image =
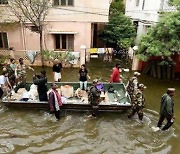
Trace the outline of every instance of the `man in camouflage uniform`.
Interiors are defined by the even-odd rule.
[[[25,65],[23,61],[23,58],[20,58],[19,60],[19,64],[17,64],[16,72],[17,70],[16,74],[17,80],[17,85],[14,89],[15,92],[17,92],[19,88],[24,88],[25,87],[26,89],[26,68],[31,69],[33,72],[34,70],[34,69]]]
[[[144,84],[140,84],[139,83],[138,88],[139,89],[135,90],[133,97],[131,110],[128,116],[128,118],[130,118],[137,112],[139,119],[142,120],[143,118],[143,109],[145,106],[145,99],[143,94],[143,90],[147,87],[144,86]]]
[[[98,107],[100,99],[100,96],[101,92],[97,89],[96,84],[97,86],[98,80],[96,79],[93,80],[93,85],[90,89],[89,93],[88,98],[89,101],[92,106],[92,114],[88,117],[93,117],[91,116],[96,117],[97,116],[99,111],[98,112]]]
[[[129,80],[127,85],[126,88],[127,91],[130,96],[131,100],[133,99],[133,95],[135,90],[137,90],[138,86],[138,78],[140,74],[139,72],[134,72],[134,76],[129,79],[131,80]]]

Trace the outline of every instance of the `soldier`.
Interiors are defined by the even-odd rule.
[[[132,101],[134,91],[138,88],[138,78],[140,75],[140,73],[138,72],[134,72],[134,76],[130,78],[130,79],[127,84],[126,89],[130,96],[130,97]]]
[[[20,58],[19,61],[19,65],[18,63],[16,68],[17,73],[16,71],[15,73],[17,77],[18,82],[16,87],[14,89],[15,92],[17,92],[19,88],[25,88],[23,87],[27,88],[25,87],[26,85],[26,68],[31,69],[33,71],[35,70],[29,66],[26,66],[23,61],[23,58]]]
[[[89,101],[92,106],[92,114],[89,116],[87,117],[93,117],[91,116],[96,117],[98,114],[98,107],[100,99],[100,96],[101,92],[97,89],[96,84],[97,86],[98,80],[96,79],[93,80],[93,85],[90,89],[89,93],[88,98]]]
[[[133,95],[132,105],[131,110],[128,116],[128,118],[130,118],[137,112],[139,119],[142,120],[143,118],[143,109],[145,106],[145,98],[143,94],[143,90],[147,88],[143,85],[145,84],[139,84],[138,87],[137,91],[136,89]]]
[[[175,92],[175,88],[168,88],[167,93],[162,96],[161,103],[160,112],[160,116],[157,126],[158,127],[160,128],[161,127],[163,122],[165,118],[167,119],[167,123],[162,129],[163,131],[169,129],[173,124],[175,118],[174,115],[174,102],[172,97],[174,96]]]

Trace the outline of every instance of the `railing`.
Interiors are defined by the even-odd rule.
[[[10,50],[0,50],[0,59],[3,55],[4,60],[5,58],[5,63],[9,62],[9,58],[15,58],[16,62],[17,60],[18,62],[19,58],[23,58],[24,59],[24,63],[28,65],[35,66],[41,66],[42,64],[41,60],[41,56],[40,51],[37,51],[37,55],[36,55],[33,63],[31,63],[31,62],[27,55],[27,51],[25,50],[20,50],[16,51]],[[52,62],[48,61],[44,61],[44,65],[47,66],[52,66]],[[68,67],[72,66],[72,64],[69,62],[65,62],[62,64],[66,67]],[[74,67],[79,67],[79,63],[77,64],[73,64],[73,68]],[[59,52],[60,53],[65,53],[65,51],[61,52],[62,51],[53,51],[57,53]],[[76,53],[74,52],[73,52],[71,53]]]

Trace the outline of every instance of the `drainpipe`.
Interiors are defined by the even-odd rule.
[[[23,50],[24,50],[28,49],[26,47],[26,43],[25,36],[24,27],[22,23],[21,24],[21,30],[22,38],[23,46]]]

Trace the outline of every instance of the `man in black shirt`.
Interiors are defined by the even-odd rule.
[[[53,69],[53,73],[54,81],[56,82],[60,82],[61,80],[62,64],[58,61],[60,60],[56,59],[54,61]]]
[[[41,101],[47,101],[48,100],[47,97],[47,90],[48,92],[47,83],[46,72],[45,71],[41,71],[41,75],[34,75],[33,80],[33,82],[36,86],[37,84],[37,88],[40,102]]]

